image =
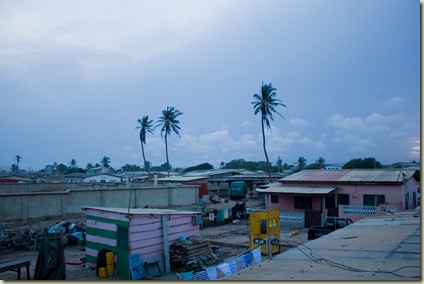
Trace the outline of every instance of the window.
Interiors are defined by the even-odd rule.
[[[279,195],[271,195],[271,203],[279,203]]]
[[[338,194],[337,197],[337,204],[340,205],[350,205],[349,200],[349,195],[347,194]]]
[[[363,195],[363,205],[366,206],[377,206],[385,203],[385,195]]]
[[[330,208],[334,208],[335,206],[335,195],[330,195],[332,196],[326,196],[325,199],[325,207],[326,209]]]
[[[294,203],[294,207],[298,209],[312,209],[312,199],[311,197],[299,196],[295,196]]]

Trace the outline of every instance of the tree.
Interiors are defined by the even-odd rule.
[[[298,171],[304,170],[303,169],[306,167],[307,163],[306,165],[307,160],[302,156],[300,158],[299,156],[298,163]]]
[[[269,182],[271,182],[271,172],[269,160],[268,155],[266,150],[265,125],[270,132],[271,128],[269,119],[274,120],[273,114],[275,113],[279,115],[284,119],[284,117],[275,109],[279,106],[287,107],[282,101],[276,98],[276,88],[272,87],[272,83],[266,84],[262,81],[261,92],[262,93],[253,95],[255,101],[252,102],[254,110],[254,115],[260,113],[261,117],[261,124],[262,134],[263,148],[268,168]]]
[[[100,161],[101,165],[105,168],[109,168],[110,166],[110,158],[106,156],[105,157],[104,155]]]
[[[318,165],[320,169],[324,169],[326,165],[325,163],[326,161],[323,157],[319,157],[316,161],[316,162]]]
[[[279,155],[276,163],[276,168],[277,172],[281,173],[283,169],[282,163],[282,159],[280,157]]]
[[[72,159],[70,162],[70,164],[71,168],[75,168],[77,165],[77,163],[75,159]]]
[[[165,142],[166,154],[168,177],[170,176],[169,170],[170,170],[169,158],[168,153],[168,144],[167,139],[170,135],[172,131],[180,137],[179,131],[180,131],[178,116],[182,115],[183,113],[176,109],[177,108],[167,106],[167,109],[162,111],[162,116],[158,118],[158,123],[155,127],[161,127],[161,137],[164,137]]]
[[[67,167],[65,164],[61,163],[57,165],[56,168],[58,173],[64,173],[66,171]]]
[[[341,168],[346,169],[354,169],[373,168],[382,168],[382,167],[381,163],[374,158],[366,158],[364,159],[358,158],[354,159],[352,159],[348,162]]]
[[[87,163],[87,164],[85,169],[88,170],[94,168],[93,164],[91,162]]]
[[[140,166],[133,164],[135,165],[131,165],[127,163],[123,166],[121,168],[122,171],[127,172],[141,171],[142,170]]]
[[[153,120],[149,120],[149,116],[143,116],[142,119],[138,119],[137,122],[141,125],[136,127],[136,129],[140,129],[139,137],[141,146],[143,159],[144,165],[144,169],[147,170],[149,176],[150,178],[150,169],[148,161],[146,161],[143,144],[146,144],[146,132],[152,133],[153,134],[154,133]]]
[[[19,168],[19,163],[21,162],[22,158],[20,155],[16,155],[15,158],[17,163],[16,164]]]
[[[12,164],[11,168],[13,172],[15,172],[19,171],[19,164],[22,159],[23,158],[19,155],[17,155],[15,156],[16,164]]]
[[[214,169],[213,165],[212,165],[208,163],[204,163],[200,164],[196,166],[189,167],[183,170],[184,173],[191,172],[189,171],[202,170],[210,170]]]

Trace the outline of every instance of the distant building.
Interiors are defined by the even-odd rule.
[[[28,183],[32,181],[27,177],[22,176],[18,175],[0,175],[0,183],[7,184],[13,184],[24,183]]]
[[[97,182],[101,183],[112,182],[122,182],[122,180],[123,178],[117,175],[107,174],[97,174],[93,175],[89,175],[84,178],[83,182],[86,183],[92,183]]]
[[[326,164],[325,166],[325,170],[339,170],[343,168],[344,164],[345,163],[335,163],[331,164]]]

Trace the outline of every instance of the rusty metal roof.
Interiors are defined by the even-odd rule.
[[[336,189],[338,187],[329,187],[307,186],[293,186],[283,185],[279,184],[281,185],[274,185],[267,188],[261,188],[257,189],[258,192],[267,193],[289,194],[301,194],[320,195],[327,194]]]
[[[185,215],[202,214],[202,212],[192,211],[180,210],[166,209],[144,208],[130,208],[129,214],[132,215]],[[128,214],[128,208],[108,207],[91,207],[87,206],[89,207],[83,207],[82,209],[84,210],[91,209],[110,212],[124,214]]]
[[[188,182],[195,181],[203,179],[207,179],[207,176],[170,176],[172,177],[168,177],[158,178],[158,181],[164,182],[162,181],[171,182]]]
[[[380,182],[401,183],[405,179],[411,178],[416,172],[415,170],[397,169],[371,169],[367,170],[357,169],[352,170],[305,170],[288,176],[279,180],[281,183],[285,184],[293,182],[299,183],[300,182],[345,182]]]

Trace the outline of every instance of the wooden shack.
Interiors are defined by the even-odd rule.
[[[96,207],[84,207],[86,214],[86,258],[87,262],[95,265],[99,251],[105,248],[115,253],[115,265],[116,275],[130,280],[130,270],[129,256],[139,253],[143,261],[152,262],[158,262],[161,271],[166,273],[170,272],[170,260],[169,249],[170,245],[181,237],[187,237],[199,235],[200,230],[201,216],[202,212],[164,209],[140,208],[118,208]]]

